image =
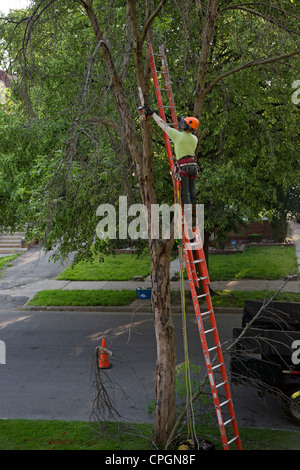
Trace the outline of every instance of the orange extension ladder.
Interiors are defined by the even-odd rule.
[[[183,221],[182,236],[182,243],[183,255],[187,272],[201,342],[210,386],[218,424],[224,450],[229,450],[229,446],[234,442],[237,449],[242,450],[241,442],[226,370],[212,303],[209,286],[210,282],[200,232],[198,226],[192,228],[192,232],[190,236]],[[173,122],[167,124],[177,126],[177,119],[165,51],[162,44],[159,48],[159,53],[155,54],[149,41],[148,48],[152,73],[160,117],[166,122],[165,108],[170,108]],[[173,154],[170,139],[164,132],[164,138],[174,186],[178,189],[180,182],[175,176]],[[166,92],[168,99],[168,105],[164,106],[161,91]],[[161,70],[157,70],[154,56],[158,56],[161,64]],[[199,302],[201,298],[206,304],[205,310],[201,313]],[[213,351],[216,355],[216,366],[210,357]],[[163,89],[159,83],[159,75],[164,77]],[[231,427],[232,438],[228,439],[228,426]],[[219,389],[223,390],[222,401],[219,395]],[[217,371],[220,375],[219,382],[215,378]],[[229,414],[228,418],[222,417],[225,413]],[[200,281],[203,287],[200,291]],[[203,325],[208,322],[208,326]]]

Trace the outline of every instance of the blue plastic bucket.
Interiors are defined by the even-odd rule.
[[[140,299],[144,300],[145,299],[151,299],[151,295],[152,289],[148,287],[149,288],[147,288],[140,287],[136,289],[137,298]]]

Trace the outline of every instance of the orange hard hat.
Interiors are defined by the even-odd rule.
[[[195,130],[197,129],[199,125],[199,120],[194,117],[187,117],[186,116],[185,121],[189,126]]]
[[[184,130],[191,130],[191,129],[195,130],[197,129],[199,125],[199,120],[194,117],[188,117],[184,118],[181,118],[180,122],[178,127]]]

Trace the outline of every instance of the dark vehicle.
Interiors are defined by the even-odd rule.
[[[241,328],[233,328],[233,341],[242,336],[232,349],[231,356],[231,374],[233,383],[242,383],[254,387],[261,393],[271,393],[279,396],[283,408],[289,420],[300,425],[300,303],[270,302],[265,308],[262,301],[245,301]]]

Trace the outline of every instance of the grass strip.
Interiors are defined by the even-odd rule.
[[[266,291],[233,291],[225,290],[223,291],[216,291],[216,295],[213,295],[212,300],[214,307],[228,307],[243,308],[245,300],[256,300],[260,301],[268,299],[272,297],[275,293],[275,291],[269,291],[266,296]],[[275,301],[284,302],[299,302],[299,293],[287,293],[281,292],[276,295]]]
[[[32,306],[121,306],[128,305],[137,299],[135,290],[121,290],[119,291],[113,290],[46,290],[38,292],[35,296],[28,304]],[[266,291],[243,291],[217,290],[212,297],[214,307],[223,307],[242,308],[245,300],[264,300],[266,297]],[[276,301],[289,302],[299,302],[299,293],[289,293],[279,292],[276,297]],[[171,291],[171,305],[181,305],[181,295],[179,291]],[[187,291],[186,296],[187,305],[192,305],[191,295]],[[269,290],[267,298],[270,298],[275,292]]]
[[[89,422],[77,421],[43,420],[34,420],[18,419],[16,420],[0,420],[0,450],[132,450],[154,450],[151,442],[152,424],[137,424]],[[249,428],[239,428],[243,450],[300,450],[300,433],[296,431]],[[202,427],[198,427],[199,437],[210,440],[215,443],[217,450],[221,450],[219,431],[216,427],[207,429]]]
[[[95,423],[76,421],[44,420],[30,420],[19,419],[15,420],[0,420],[0,450],[124,450],[151,449],[150,439],[151,437],[151,425],[134,425],[133,429],[137,435],[131,436],[125,427],[121,432],[118,424],[110,423]]]
[[[150,274],[150,256],[138,256],[134,254],[119,254],[117,255],[108,255],[103,257],[103,261],[102,262],[100,256],[95,256],[94,262],[88,262],[82,261],[75,265],[72,265],[62,272],[57,278],[59,280],[79,280],[86,281],[91,280],[95,281],[106,280],[126,280],[133,279],[135,275],[144,277]]]
[[[268,291],[267,296],[265,291],[246,291],[216,290],[212,296],[212,302],[214,307],[222,307],[243,308],[245,300],[256,300],[260,301],[271,298],[275,293],[275,291]],[[281,292],[276,295],[276,301],[289,302],[299,302],[299,293],[287,293]],[[174,305],[180,305],[181,300],[181,296],[180,292],[176,291],[171,291],[171,303]],[[188,291],[186,294],[186,301],[187,305],[192,305],[192,300],[191,295]]]
[[[283,278],[291,274],[297,273],[297,260],[295,246],[289,246],[252,247],[247,247],[244,252],[231,255],[211,255],[209,258],[209,272],[211,281],[222,280],[261,279],[273,280]]]
[[[28,305],[35,306],[123,306],[132,303],[137,298],[135,290],[122,290],[118,291],[114,290],[62,290],[58,289],[56,290],[47,290],[38,292],[31,301],[28,302]]]

